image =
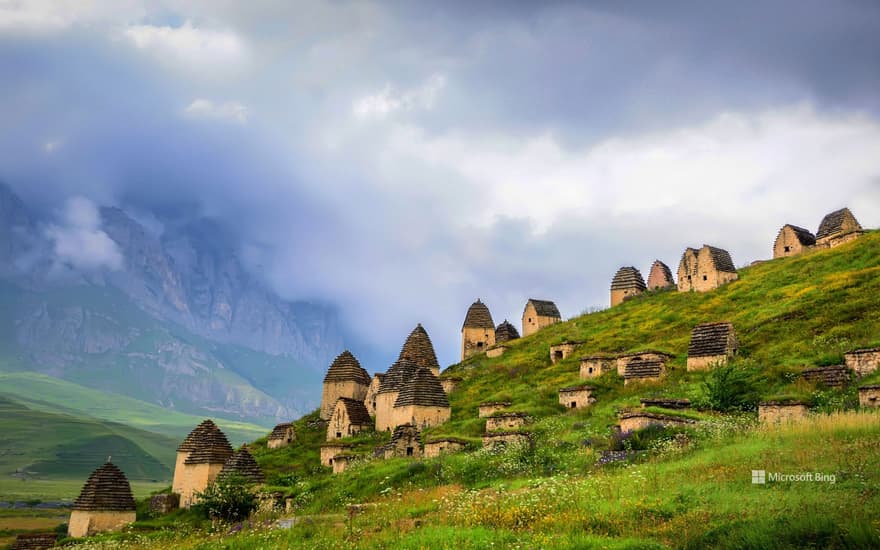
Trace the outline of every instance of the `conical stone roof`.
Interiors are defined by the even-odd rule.
[[[254,483],[261,483],[266,481],[262,471],[252,455],[246,445],[242,445],[234,454],[227,459],[218,477],[221,479],[225,477],[236,475],[240,476]]]
[[[324,379],[324,383],[331,382],[355,381],[368,386],[371,382],[371,378],[365,369],[364,370],[358,361],[350,351],[346,350],[339,355],[332,363],[327,372]]]
[[[852,225],[858,229],[862,228],[852,213],[848,208],[844,208],[830,213],[824,217],[815,238],[819,239],[833,235],[844,231],[844,225],[846,221],[850,221]]]
[[[406,359],[415,363],[420,367],[439,370],[439,364],[430,338],[420,323],[409,335],[402,348],[399,359]]]
[[[505,319],[495,330],[495,334],[496,344],[501,343],[520,338],[520,335],[515,327]]]
[[[129,482],[123,472],[116,466],[109,461],[92,473],[86,482],[79,496],[73,504],[73,510],[88,511],[134,511],[136,507]]]
[[[398,359],[389,369],[381,380],[377,394],[399,391],[403,386],[415,373],[419,367],[415,362],[405,359]]]
[[[410,405],[425,406],[450,407],[448,399],[440,381],[429,369],[423,368],[419,368],[414,375],[401,389],[394,406],[395,408]]]
[[[282,423],[275,426],[271,432],[268,437],[269,440],[278,439],[283,439],[287,437],[288,430],[293,430],[292,423]]]
[[[626,267],[621,267],[614,276],[611,286],[611,290],[616,290],[635,289],[643,291],[647,288],[641,274],[637,268],[630,266]]]
[[[647,285],[651,290],[673,286],[675,284],[671,270],[665,263],[659,260],[655,260],[650,270]]]
[[[197,442],[202,440],[203,436],[207,433],[219,429],[215,423],[211,419],[206,419],[190,432],[181,444],[177,448],[177,452],[190,452],[195,449]]]
[[[710,357],[714,356],[725,355],[730,351],[729,344],[731,337],[735,337],[734,328],[732,324],[728,322],[717,322],[713,323],[705,323],[695,326],[692,332],[688,350],[688,357]]]
[[[191,444],[192,449],[184,464],[188,465],[199,464],[224,464],[229,457],[233,454],[233,450],[228,440],[223,432],[212,422],[206,428],[200,431],[194,430],[195,435]]]
[[[469,328],[494,329],[495,327],[494,322],[487,306],[478,299],[469,307],[462,329]]]

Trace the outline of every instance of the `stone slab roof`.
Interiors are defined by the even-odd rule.
[[[562,317],[557,307],[554,302],[546,300],[528,299],[526,308],[530,302],[534,307],[537,315],[542,316],[558,318]]]
[[[863,349],[852,350],[847,352],[844,354],[846,355],[872,354],[875,353],[880,352],[880,348],[867,348]]]
[[[422,406],[449,407],[449,401],[440,381],[431,371],[423,367],[418,369],[412,378],[402,387],[395,403],[394,408],[411,405]]]
[[[790,228],[794,233],[800,244],[804,246],[810,246],[815,245],[816,241],[816,236],[812,234],[809,230],[791,224],[787,224],[780,230],[780,234],[785,228]]]
[[[489,416],[489,418],[528,418],[528,414],[521,412],[496,412]]]
[[[416,328],[411,332],[404,344],[398,359],[406,359],[415,363],[420,367],[439,370],[439,365],[431,339],[420,323]]]
[[[617,358],[623,358],[640,356],[645,355],[656,355],[670,359],[674,357],[674,355],[663,351],[647,349],[648,350],[641,350],[634,352],[625,353],[614,356]]]
[[[698,422],[693,419],[684,418],[676,416],[665,415],[656,413],[639,411],[629,411],[619,415],[619,419],[638,418],[648,418],[663,421],[667,421],[691,424],[695,424]]]
[[[344,397],[342,397],[337,400],[336,405],[337,407],[341,406],[345,408],[348,417],[351,424],[363,426],[368,425],[372,425],[372,420],[363,401],[361,401]]]
[[[212,429],[202,431],[195,440],[193,448],[185,462],[186,465],[203,464],[224,464],[229,457],[233,454],[233,450],[228,440],[225,435],[215,424]]]
[[[129,482],[123,472],[115,465],[108,461],[91,474],[73,505],[73,510],[88,511],[134,511],[136,507]]]
[[[834,366],[829,366],[805,369],[802,373],[802,377],[806,380],[812,382],[817,382],[830,387],[843,387],[849,383],[851,375],[850,370],[844,365],[838,365]]]
[[[219,429],[215,423],[211,419],[206,419],[190,432],[181,444],[177,448],[177,452],[189,452],[195,449],[198,441],[201,441],[206,433]]]
[[[651,378],[659,377],[662,373],[665,365],[663,361],[655,359],[633,359],[626,363],[624,374],[624,379]]]
[[[274,427],[272,431],[268,437],[269,440],[278,439],[286,439],[288,430],[293,430],[293,423],[280,423]]]
[[[350,351],[346,350],[334,359],[325,376],[324,383],[333,382],[354,381],[368,386],[371,382],[371,378],[365,369],[363,369],[359,362]]]
[[[523,436],[527,438],[532,439],[533,435],[531,432],[523,431],[494,431],[490,432],[484,432],[481,437],[488,438],[496,438],[515,435],[519,436]]]
[[[19,534],[11,546],[11,550],[44,550],[54,547],[59,537],[57,533],[28,533],[24,534]]]
[[[428,439],[425,443],[427,444],[442,443],[446,442],[455,443],[463,445],[468,445],[470,442],[464,439],[453,437],[439,437],[435,438]]]
[[[581,391],[595,391],[596,387],[595,386],[583,384],[584,385],[578,385],[561,388],[557,391],[560,393],[565,393]]]
[[[655,260],[649,272],[648,285],[651,289],[658,288],[664,288],[675,285],[674,280],[670,267],[660,260]]]
[[[797,400],[773,400],[769,401],[760,402],[758,406],[809,406],[808,402]]]
[[[729,336],[734,335],[734,329],[732,324],[728,322],[715,322],[713,323],[705,323],[697,325],[692,331],[691,338],[688,349],[688,357],[705,357],[727,355]]]
[[[381,380],[377,394],[399,391],[403,386],[415,373],[419,367],[415,362],[407,359],[398,359],[389,369]]]
[[[510,406],[512,402],[506,401],[497,401],[493,402],[484,402],[479,404],[479,407],[492,406]]]
[[[654,398],[643,398],[639,400],[644,407],[657,407],[671,409],[685,409],[690,407],[691,403],[689,399]]]
[[[859,386],[858,390],[876,390],[880,389],[880,384],[873,384],[871,385],[865,385]]]
[[[520,334],[514,326],[505,319],[495,330],[496,345],[497,344],[520,338]]]
[[[848,207],[830,213],[825,216],[821,222],[815,238],[819,239],[837,234],[842,232],[845,221],[850,220],[859,228],[862,228]]]
[[[723,272],[736,273],[736,269],[728,251],[708,245],[704,245],[704,248],[707,249],[712,263],[717,270]]]
[[[478,299],[468,308],[462,328],[471,328],[494,329],[495,327],[491,314],[487,306]]]
[[[245,444],[230,457],[226,461],[218,477],[221,479],[232,475],[238,475],[254,483],[263,483],[265,478],[261,469]]]
[[[353,444],[347,443],[334,443],[330,442],[332,443],[324,443],[319,445],[320,448],[353,448]]]
[[[646,285],[642,276],[638,269],[632,266],[622,267],[618,270],[613,278],[611,285],[611,290],[617,290],[636,289],[642,291],[646,290]]]

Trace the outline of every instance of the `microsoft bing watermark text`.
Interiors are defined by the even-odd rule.
[[[791,474],[776,472],[768,472],[764,470],[752,470],[752,484],[766,484],[770,482],[781,482],[785,483],[800,482],[836,483],[836,475],[817,472],[804,472]]]

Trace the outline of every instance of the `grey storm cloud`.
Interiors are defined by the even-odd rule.
[[[443,363],[455,362],[459,327],[467,306],[478,296],[490,305],[495,320],[518,320],[527,297],[555,299],[566,317],[607,303],[609,279],[621,264],[647,269],[656,257],[675,267],[683,247],[710,243],[730,249],[738,266],[767,256],[776,229],[786,222],[815,228],[825,211],[848,204],[866,226],[880,224],[880,64],[880,6],[870,2],[773,2],[724,4],[695,2],[427,2],[421,3],[168,1],[159,8],[132,0],[75,5],[34,2],[0,6],[0,67],[5,89],[0,105],[0,178],[50,213],[65,212],[73,198],[127,207],[160,228],[162,218],[200,215],[216,218],[232,229],[250,266],[286,297],[335,301],[362,341],[374,344],[390,359],[417,321],[428,327]],[[113,265],[110,251],[97,265]]]

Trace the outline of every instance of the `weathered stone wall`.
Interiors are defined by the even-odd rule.
[[[786,225],[779,233],[774,243],[773,250],[773,259],[792,256],[800,254],[812,247],[803,245],[794,230],[790,226]]]
[[[369,386],[364,399],[364,403],[370,416],[376,417],[377,393],[381,384],[381,380],[378,376],[374,375]]]
[[[728,354],[723,355],[699,357],[688,357],[687,362],[687,371],[708,370],[712,368],[726,365],[728,361]]]
[[[451,416],[451,409],[447,407],[412,405],[407,405],[400,407],[394,407],[392,415],[393,428],[405,424],[411,424],[419,429],[423,429],[432,426],[436,426],[447,422]]]
[[[880,348],[873,348],[871,349],[857,350],[846,353],[845,358],[846,366],[851,369],[859,376],[865,376],[877,370],[880,365]]]
[[[512,404],[509,402],[494,402],[490,403],[483,403],[479,405],[478,413],[478,417],[486,417],[490,416],[496,412],[501,411],[510,406]]]
[[[635,288],[630,289],[612,289],[610,292],[610,306],[614,307],[635,296],[642,294],[642,290]]]
[[[524,312],[522,319],[522,337],[525,337],[535,333],[541,329],[561,321],[561,319],[553,317],[537,315],[534,306],[529,303]]]
[[[844,244],[860,237],[864,234],[862,231],[854,231],[849,233],[840,235],[835,235],[827,237],[826,238],[817,240],[817,247],[822,248],[833,248]]]
[[[175,467],[173,475],[172,488],[172,493],[180,494],[184,485],[185,471],[185,467],[184,463],[190,453],[189,451],[183,452],[179,450],[176,454],[176,458]]]
[[[396,425],[394,422],[394,405],[399,394],[398,391],[379,393],[376,399],[376,409],[375,418],[377,431],[392,431]]]
[[[525,432],[488,432],[483,434],[482,439],[482,443],[483,447],[490,447],[498,445],[503,445],[515,443],[530,444],[532,443],[532,439],[529,433]]]
[[[464,360],[476,354],[485,352],[487,348],[495,344],[495,329],[466,327],[462,329],[462,338],[461,359]]]
[[[564,342],[559,344],[550,346],[549,349],[549,354],[552,365],[571,356],[582,343],[583,342]]]
[[[690,249],[684,254],[678,270],[678,291],[689,291],[706,292],[738,279],[738,273],[722,272],[717,270],[712,260],[710,251],[705,247],[697,251]]]
[[[150,512],[154,515],[164,515],[179,508],[179,504],[180,498],[178,494],[172,493],[170,494],[163,494],[155,495],[150,498]]]
[[[423,448],[418,430],[409,426],[405,426],[402,432],[399,431],[395,434],[397,438],[393,437],[391,442],[384,447],[384,458],[403,457],[410,457],[419,458],[423,456]]]
[[[598,377],[608,372],[618,370],[617,363],[617,359],[613,357],[599,357],[598,356],[581,358],[580,365],[579,375],[581,379],[586,379]],[[623,364],[625,369],[625,361]]]
[[[323,383],[323,388],[320,414],[320,418],[325,420],[329,419],[333,412],[337,400],[341,397],[349,398],[361,401],[365,400],[369,386],[355,381],[332,381]]]
[[[353,463],[353,458],[346,455],[337,455],[332,461],[333,474],[338,474],[344,472]]]
[[[137,520],[135,511],[94,511],[72,510],[68,525],[68,536],[76,538],[90,536],[100,533],[118,531]]]
[[[527,421],[527,417],[523,414],[502,414],[500,415],[487,417],[486,422],[486,432],[499,431],[508,431],[515,430],[525,425]]]
[[[764,424],[778,424],[793,421],[805,417],[808,413],[808,408],[805,404],[797,403],[786,404],[772,403],[761,403],[758,408],[758,417],[760,422]]]
[[[368,427],[352,423],[345,406],[340,405],[336,407],[328,423],[326,434],[326,440],[329,441],[354,435],[369,428]]]
[[[424,445],[424,458],[434,458],[444,454],[446,454],[458,452],[465,448],[465,443],[454,441],[437,441],[435,442],[429,442]]]
[[[646,428],[647,426],[657,425],[665,427],[680,426],[685,426],[694,424],[695,422],[688,419],[684,419],[652,413],[628,413],[621,416],[619,420],[619,425],[621,432],[625,433]]]
[[[619,376],[625,376],[626,366],[631,360],[639,358],[646,361],[660,361],[665,364],[669,357],[669,356],[662,353],[658,353],[653,351],[643,351],[643,352],[623,354],[616,357],[616,368]]]
[[[443,388],[444,392],[448,395],[454,392],[457,386],[461,381],[461,379],[452,377],[450,378],[441,378],[440,381]]]
[[[337,445],[322,445],[320,448],[320,458],[321,464],[327,467],[332,467],[333,464],[333,460],[337,455],[342,454],[351,449],[351,445],[347,444],[341,444]]]
[[[497,346],[491,348],[486,351],[486,356],[490,358],[495,358],[499,357],[503,355],[508,348],[505,346]]]
[[[284,437],[280,438],[268,439],[267,444],[268,449],[276,449],[284,447],[288,445],[295,440],[295,434],[292,427],[285,431]]]
[[[210,483],[214,481],[222,469],[223,464],[190,464],[184,466],[184,481],[180,493],[180,507],[185,509],[190,507],[198,501],[196,493],[204,491]]]
[[[586,407],[596,402],[595,396],[593,398],[593,390],[584,388],[585,389],[569,390],[559,390],[559,403],[567,408],[581,408]]]
[[[859,388],[859,401],[860,407],[871,408],[876,408],[880,407],[880,385],[873,385]]]

